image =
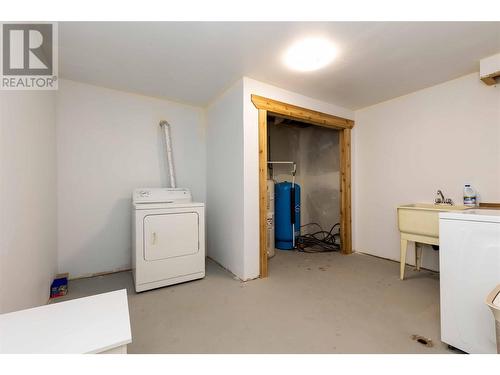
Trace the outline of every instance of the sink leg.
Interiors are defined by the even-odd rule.
[[[401,239],[400,261],[400,279],[403,280],[404,280],[405,267],[406,261],[406,254],[407,252],[408,240],[404,239]]]
[[[416,270],[419,271],[420,271],[422,260],[423,249],[421,245],[420,244],[416,242],[415,245],[415,260]]]

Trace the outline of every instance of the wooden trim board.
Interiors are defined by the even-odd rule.
[[[352,239],[351,188],[351,129],[344,129],[340,134],[339,140],[340,144],[340,219],[341,250],[343,254],[352,254]]]
[[[344,129],[346,128],[351,129],[354,125],[354,121],[336,116],[292,105],[256,95],[252,95],[251,98],[252,102],[258,109],[265,110],[272,114],[277,114],[283,117],[312,124],[337,129]]]
[[[500,209],[500,203],[492,203],[482,202],[480,203],[479,204],[479,208],[486,209]]]
[[[260,277],[264,278],[268,276],[267,240],[267,161],[267,110],[263,109],[258,109],[259,142],[259,234],[259,251]]]
[[[480,77],[480,78],[485,84],[490,86],[493,85],[497,84],[496,78],[499,77],[500,77],[500,71],[497,71],[495,72],[485,76]]]
[[[340,131],[340,192],[341,250],[342,254],[352,254],[352,248],[351,175],[351,130],[354,125],[354,121],[285,103],[255,95],[251,95],[252,102],[258,110],[259,166],[259,255],[260,277],[265,279],[268,275],[267,240],[267,153],[268,146],[267,141],[267,114],[272,114],[299,121]]]

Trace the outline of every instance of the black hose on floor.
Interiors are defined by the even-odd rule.
[[[301,233],[303,228],[309,226],[318,226],[319,231],[299,235],[296,239],[296,244],[298,251],[310,253],[315,253],[339,251],[340,249],[340,223],[337,223],[332,226],[329,231],[325,231],[318,223],[309,223],[301,226]]]

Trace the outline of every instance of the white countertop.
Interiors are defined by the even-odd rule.
[[[128,305],[126,289],[57,303],[0,315],[0,353],[4,354],[9,353],[97,353],[131,343],[131,334]]]
[[[439,215],[440,219],[462,220],[465,221],[474,221],[491,222],[500,223],[500,210],[474,209],[463,211],[444,212],[440,212]]]

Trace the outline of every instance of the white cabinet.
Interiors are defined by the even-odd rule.
[[[94,353],[127,353],[127,346],[132,340],[126,289],[123,289],[117,291],[51,304],[0,315],[0,354],[71,354]]]
[[[500,212],[478,210],[466,213],[440,213],[440,276],[441,320],[441,341],[469,353],[496,353],[495,322],[490,310],[485,303],[486,295],[500,283]]]

